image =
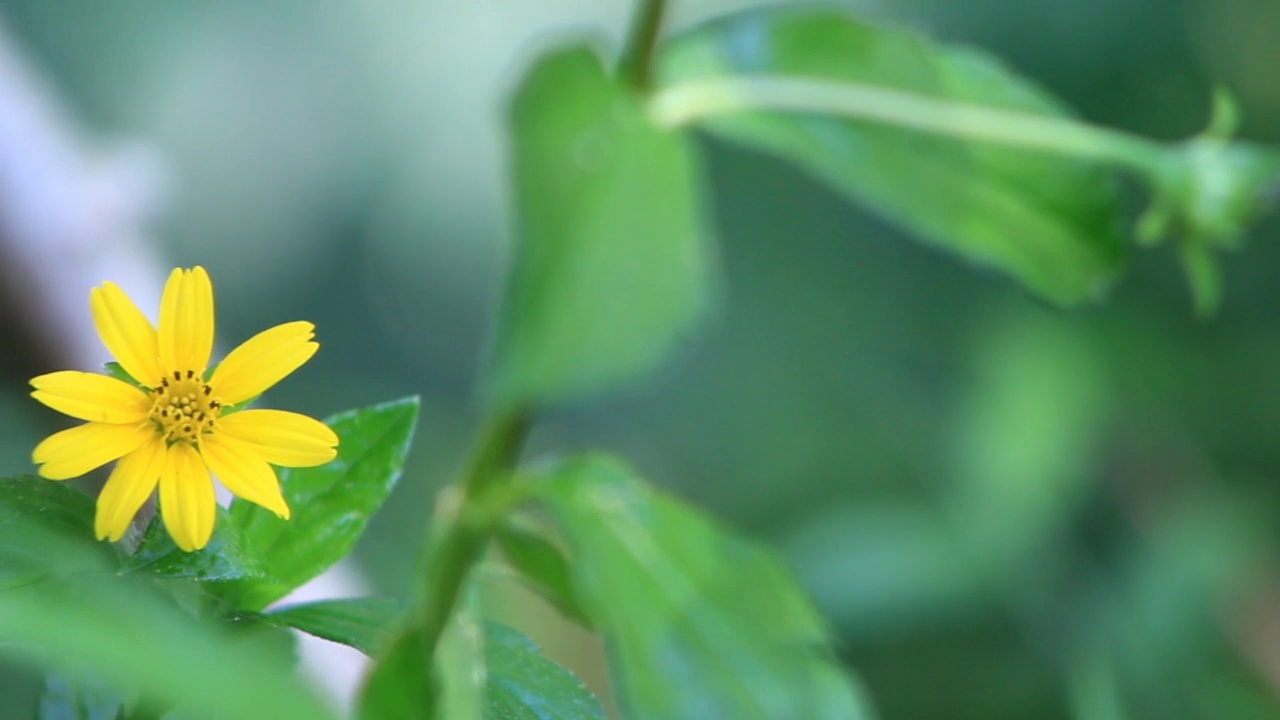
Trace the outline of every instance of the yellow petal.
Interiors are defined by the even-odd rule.
[[[74,371],[62,371],[39,376],[30,381],[36,391],[31,394],[33,398],[54,409],[73,417],[93,422],[112,423],[127,423],[140,422],[148,416],[150,400],[146,393],[127,383],[104,375]]]
[[[123,457],[111,474],[98,498],[95,520],[95,533],[99,540],[105,539],[115,542],[123,537],[134,517],[156,487],[166,459],[167,449],[163,440],[156,436],[131,453]]]
[[[201,375],[208,364],[214,338],[214,310],[212,285],[204,269],[198,266],[191,270],[175,269],[167,281],[161,302],[158,343],[161,362],[167,370],[184,372],[190,369]]]
[[[211,537],[216,519],[217,508],[212,479],[208,469],[195,449],[182,441],[169,446],[166,454],[167,458],[160,476],[159,487],[160,509],[164,523],[175,543],[184,551],[191,552],[203,548]]]
[[[118,285],[105,281],[102,287],[91,289],[91,310],[97,330],[104,344],[125,370],[139,382],[150,387],[158,386],[163,372],[160,365],[157,341],[157,330]]]
[[[91,422],[53,434],[37,445],[33,452],[33,461],[40,465],[39,474],[45,478],[59,480],[77,477],[134,451],[150,438],[155,437],[155,428],[149,423],[114,424]]]
[[[231,352],[216,369],[210,383],[217,398],[226,405],[233,405],[257,396],[305,363],[320,346],[311,340],[314,336],[314,326],[311,322],[299,321],[279,325],[257,334]]]
[[[278,410],[252,409],[238,412],[219,419],[217,423],[217,433],[251,445],[260,457],[272,464],[290,467],[307,467],[323,464],[335,458],[339,438],[327,425],[304,415]]]
[[[290,518],[290,511],[281,492],[279,481],[270,465],[256,453],[252,446],[216,432],[203,436],[201,443],[201,453],[207,465],[227,489],[237,496],[266,508],[284,519]]]

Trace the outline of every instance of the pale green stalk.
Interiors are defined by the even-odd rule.
[[[683,82],[655,91],[649,99],[649,113],[656,123],[673,128],[749,111],[778,111],[814,114],[880,123],[926,133],[1116,163],[1148,175],[1160,176],[1167,161],[1163,147],[1152,141],[1076,120],[936,98],[925,95],[850,81],[770,75],[744,75],[718,77]]]

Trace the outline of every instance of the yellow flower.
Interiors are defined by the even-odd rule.
[[[119,287],[109,281],[91,291],[91,308],[98,334],[124,370],[146,389],[105,375],[74,371],[57,372],[33,378],[34,398],[54,409],[88,423],[49,436],[34,449],[33,459],[43,477],[55,480],[74,478],[119,458],[98,499],[94,529],[99,539],[119,540],[158,484],[160,514],[175,543],[188,553],[206,546],[215,525],[216,507],[212,474],[230,491],[287,519],[290,514],[272,465],[303,467],[320,465],[334,459],[339,438],[328,426],[304,415],[262,408],[229,413],[228,408],[258,396],[306,362],[318,349],[311,322],[290,322],[261,332],[232,351],[206,379],[214,335],[213,289],[206,271],[198,266],[191,270],[175,269],[168,279],[162,298],[158,331]]]

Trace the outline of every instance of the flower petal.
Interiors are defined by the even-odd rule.
[[[37,390],[30,395],[47,406],[78,419],[104,423],[127,423],[140,422],[148,416],[150,401],[146,393],[128,383],[104,375],[75,371],[62,371],[38,376],[29,382]]]
[[[161,303],[158,339],[159,354],[163,366],[170,371],[194,370],[199,375],[207,367],[213,344],[214,330],[214,310],[212,285],[205,270],[198,266],[190,270],[175,269],[167,281]]]
[[[175,543],[185,551],[190,552],[203,548],[209,541],[215,524],[217,507],[212,479],[208,469],[195,449],[184,442],[178,442],[169,447],[166,453],[167,459],[160,476],[160,509],[164,523]]]
[[[281,492],[280,485],[275,472],[268,463],[257,454],[251,445],[217,433],[210,433],[201,439],[201,453],[208,467],[227,489],[237,496],[266,508],[284,519],[290,518],[290,510]]]
[[[156,487],[166,459],[167,447],[163,440],[157,437],[122,458],[109,477],[98,499],[95,520],[95,533],[99,540],[106,539],[114,542],[120,540],[127,531],[134,517]]]
[[[323,464],[335,458],[339,438],[327,425],[304,415],[284,411],[264,409],[251,409],[234,413],[218,420],[216,433],[251,445],[260,457],[272,464],[290,467],[307,467]]]
[[[312,341],[315,326],[309,322],[297,321],[276,326],[257,334],[232,351],[218,366],[209,382],[217,398],[225,405],[233,405],[257,396],[305,363],[317,350],[319,345]]]
[[[39,474],[48,479],[61,480],[77,477],[134,451],[150,438],[155,437],[155,428],[149,423],[114,424],[92,422],[58,432],[42,441],[33,451],[33,462],[40,465]]]
[[[121,288],[110,282],[104,282],[102,287],[91,289],[90,305],[96,328],[104,344],[121,365],[134,379],[150,387],[158,386],[163,373],[159,360],[156,329],[124,292]]]

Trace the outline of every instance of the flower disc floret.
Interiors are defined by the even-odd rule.
[[[215,421],[220,416],[222,407],[220,402],[213,394],[212,387],[197,376],[193,370],[187,370],[185,376],[180,370],[161,378],[161,384],[151,390],[152,406],[150,418],[168,443],[184,442],[196,446],[202,435],[213,430]]]

